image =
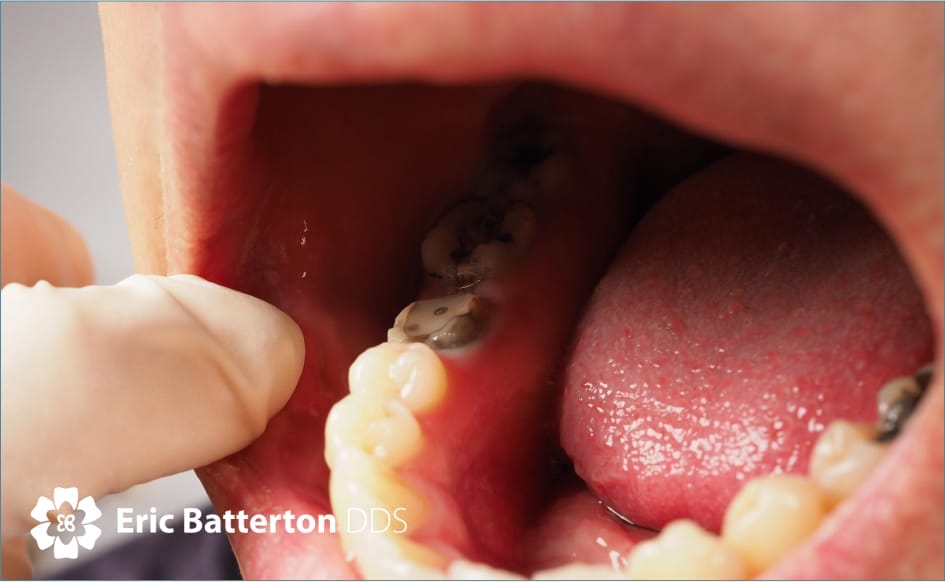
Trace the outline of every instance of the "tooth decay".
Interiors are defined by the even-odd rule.
[[[388,333],[388,341],[403,342],[423,342],[437,350],[459,349],[481,339],[488,327],[489,307],[484,300],[472,293],[480,283],[501,277],[527,256],[537,234],[537,220],[534,210],[519,197],[540,199],[543,194],[557,194],[565,190],[571,175],[571,160],[552,150],[542,151],[540,155],[529,155],[524,159],[511,160],[518,167],[516,172],[500,174],[510,183],[492,183],[492,191],[463,202],[449,211],[437,222],[424,239],[421,246],[421,259],[430,288],[445,295],[438,297],[414,302],[401,311]]]
[[[388,332],[388,341],[411,342],[423,342],[436,349],[452,349],[459,348],[479,340],[485,334],[488,322],[488,307],[485,300],[468,293],[463,293],[414,302],[407,306],[397,317],[393,327]]]
[[[525,257],[538,231],[534,210],[522,203],[477,200],[459,205],[441,219],[425,239],[421,253],[429,287],[445,295],[412,303],[398,315],[385,343],[364,353],[350,369],[351,395],[336,406],[329,417],[326,456],[332,469],[332,504],[335,509],[381,506],[395,511],[400,503],[419,516],[410,525],[421,524],[431,505],[407,480],[400,479],[396,470],[409,464],[424,446],[422,420],[413,415],[434,409],[447,394],[448,380],[437,352],[472,345],[485,336],[491,311],[475,293],[478,284],[500,277]],[[571,565],[535,573],[536,577],[577,576],[589,573],[605,578],[607,573],[644,578],[736,578],[761,573],[812,535],[832,507],[850,496],[885,454],[885,447],[874,440],[877,429],[837,421],[826,427],[812,453],[809,476],[781,475],[751,479],[728,507],[720,537],[686,520],[672,521],[655,540],[641,544],[632,552],[626,569],[597,565]],[[342,534],[345,546],[357,557],[364,573],[374,577],[433,576],[507,578],[512,573],[474,562],[451,559],[408,538],[410,532],[378,534]],[[886,389],[879,395],[882,433],[895,437],[921,396],[921,382],[911,381]],[[549,169],[542,183],[561,184],[564,179],[553,175],[568,172]],[[540,168],[531,170],[532,177],[539,175]]]
[[[533,210],[524,203],[502,198],[486,198],[464,202],[446,214],[433,228],[424,240],[421,247],[422,262],[428,277],[449,289],[460,290],[472,287],[484,280],[497,277],[507,272],[527,252],[536,234],[536,220]]]
[[[915,410],[931,379],[931,365],[924,367],[913,376],[897,378],[888,382],[878,393],[878,408],[881,430],[875,439],[880,442],[887,442],[896,437],[902,429],[905,423]]]

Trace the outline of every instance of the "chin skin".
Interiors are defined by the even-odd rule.
[[[455,5],[171,5],[105,4],[100,8],[119,170],[137,270],[150,273],[188,272],[196,269],[196,254],[214,233],[200,233],[198,214],[221,210],[193,203],[213,185],[191,167],[211,167],[242,155],[254,119],[226,112],[252,110],[246,102],[257,97],[245,88],[261,81],[307,84],[405,79],[438,82],[469,82],[508,77],[539,77],[586,88],[642,107],[719,140],[776,154],[820,171],[859,196],[896,241],[924,296],[935,339],[936,375],[921,414],[914,418],[920,445],[905,453],[931,471],[913,480],[873,479],[866,487],[873,496],[906,498],[911,490],[938,492],[937,504],[891,524],[883,516],[840,513],[835,526],[857,518],[887,539],[909,539],[911,554],[902,557],[902,570],[858,559],[858,541],[820,532],[791,564],[775,570],[774,577],[814,576],[939,576],[942,572],[942,522],[926,516],[942,514],[943,396],[941,365],[943,270],[942,6],[773,4],[769,5]],[[807,573],[802,565],[828,552],[837,557],[832,566]],[[340,560],[329,573],[343,577],[352,574]]]

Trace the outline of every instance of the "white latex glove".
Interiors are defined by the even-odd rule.
[[[263,301],[186,274],[168,277],[135,275],[114,286],[56,288],[43,281],[32,287],[9,283],[0,292],[2,392],[2,515],[0,519],[3,541],[25,534],[35,523],[29,515],[40,495],[51,497],[54,487],[78,487],[80,496],[98,497],[148,480],[206,464],[244,447],[263,431],[269,418],[285,405],[301,373],[304,351],[301,331],[289,317]],[[30,255],[28,247],[9,249],[15,229],[7,229],[10,192],[4,192],[4,275],[15,257]],[[31,218],[32,223],[61,219],[49,215]],[[61,235],[75,243],[73,230]],[[56,247],[45,242],[39,253]]]

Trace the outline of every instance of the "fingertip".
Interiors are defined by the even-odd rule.
[[[297,323],[286,314],[277,310],[278,329],[274,335],[279,345],[275,346],[273,351],[281,373],[274,381],[268,408],[269,416],[273,416],[285,406],[295,389],[303,371],[305,356],[305,345],[303,333]]]
[[[241,370],[246,383],[234,382],[232,387],[239,392],[235,395],[242,403],[248,417],[252,419],[248,426],[257,436],[263,432],[269,419],[283,408],[294,391],[302,372],[305,356],[304,338],[300,327],[286,314],[271,304],[250,295],[213,283],[195,275],[183,274],[166,277],[171,284],[169,288],[181,302],[187,306],[193,316],[204,324]]]

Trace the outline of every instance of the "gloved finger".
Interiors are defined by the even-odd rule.
[[[284,406],[299,379],[304,357],[303,337],[295,322],[274,307],[258,299],[187,274],[168,277],[135,275],[115,285],[65,289],[41,282],[33,288],[11,283],[0,292],[2,393],[2,519],[4,539],[24,533],[34,524],[29,515],[40,495],[50,495],[55,487],[78,487],[80,495],[98,497],[150,479],[207,464],[244,447],[263,431],[270,417]]]
[[[46,280],[57,286],[80,286],[90,284],[93,280],[93,270],[90,256],[83,238],[70,224],[49,210],[29,200],[3,183],[0,193],[2,220],[2,243],[0,247],[2,251],[2,285],[12,282],[32,284],[40,280]]]

